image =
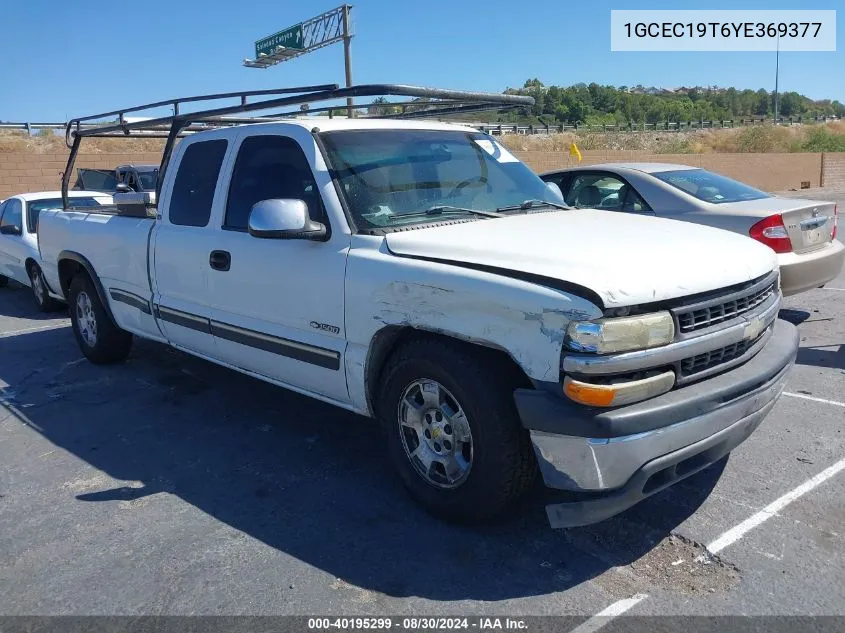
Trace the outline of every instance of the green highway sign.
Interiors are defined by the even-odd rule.
[[[302,23],[296,25],[261,39],[255,42],[255,51],[256,59],[262,54],[271,55],[278,46],[294,49],[304,49]]]

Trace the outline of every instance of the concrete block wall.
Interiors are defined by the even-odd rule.
[[[644,162],[677,163],[701,167],[746,183],[766,191],[786,190],[791,188],[800,189],[802,182],[809,182],[811,187],[818,187],[821,183],[822,153],[800,153],[778,154],[774,153],[696,154],[651,154],[635,151],[581,150],[582,160],[580,164],[565,151],[516,151],[512,152],[538,173],[581,164],[585,166],[609,162]],[[838,155],[826,153],[826,157]]]
[[[811,187],[845,187],[845,153],[736,154],[649,154],[635,151],[583,150],[581,166],[607,162],[648,162],[679,163],[697,166],[728,176],[764,190],[773,191],[801,188],[803,182],[809,182]],[[67,153],[50,153],[40,154],[17,152],[0,152],[0,199],[19,193],[60,189],[62,173],[66,167]],[[157,152],[139,152],[135,153],[104,153],[80,154],[75,167],[112,168],[119,164],[131,162],[159,164],[161,155]],[[579,164],[565,151],[547,151],[530,150],[513,152],[536,171],[541,172]],[[75,173],[71,182],[75,182]]]
[[[828,187],[845,188],[845,153],[841,152],[835,153],[826,153],[823,155],[822,168],[822,176],[823,186]]]
[[[40,154],[16,152],[2,152],[0,156],[0,199],[20,193],[60,190],[62,173],[65,171],[68,153],[48,153]],[[157,152],[148,152],[144,153],[111,153],[79,154],[75,167],[111,169],[121,164],[130,162],[156,164],[160,163],[161,155]],[[72,174],[71,185],[76,182],[76,174]]]

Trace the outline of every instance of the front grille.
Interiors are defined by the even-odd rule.
[[[730,300],[718,301],[705,306],[696,307],[685,311],[682,307],[676,311],[680,332],[687,333],[706,328],[739,316],[753,309],[763,303],[777,291],[777,281],[775,280],[761,288],[751,289],[748,294],[737,296],[732,296]],[[720,351],[716,349],[713,353]]]
[[[767,333],[768,328],[754,339],[749,339],[687,358],[681,361],[681,377],[688,377],[740,357],[744,354],[760,340]]]

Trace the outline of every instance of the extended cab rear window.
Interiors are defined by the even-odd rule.
[[[188,146],[180,161],[169,206],[169,220],[171,224],[198,227],[206,227],[209,222],[214,194],[219,174],[227,147],[227,142],[224,138],[206,141],[198,141]]]

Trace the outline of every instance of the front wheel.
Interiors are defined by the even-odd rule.
[[[47,289],[47,285],[40,268],[37,264],[31,263],[28,269],[28,273],[30,281],[30,285],[36,305],[39,311],[44,312],[53,312],[61,308],[62,304],[51,297]]]
[[[483,520],[498,514],[525,492],[536,476],[536,464],[528,435],[521,425],[513,401],[513,385],[501,368],[481,355],[447,341],[420,339],[405,344],[395,352],[384,371],[378,412],[387,431],[390,455],[404,485],[414,499],[433,515],[452,521],[467,522]]]
[[[112,321],[99,297],[93,283],[87,275],[81,274],[73,277],[68,295],[72,328],[80,349],[87,359],[95,364],[110,364],[124,361],[128,356],[132,343],[132,334],[121,329]]]

